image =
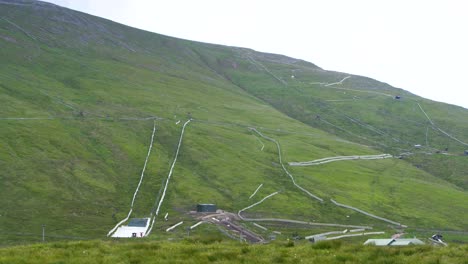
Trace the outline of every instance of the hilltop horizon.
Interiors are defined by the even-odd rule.
[[[247,47],[263,52],[288,55],[315,63],[324,69],[371,77],[433,100],[468,108],[466,89],[460,89],[463,85],[462,73],[463,63],[468,58],[468,54],[464,48],[468,43],[468,39],[457,33],[462,29],[462,20],[468,19],[460,12],[463,8],[463,3],[414,3],[409,5],[404,1],[376,5],[371,1],[363,0],[350,4],[332,1],[296,2],[285,4],[272,3],[261,1],[250,3],[237,2],[229,4],[229,8],[224,8],[211,0],[196,5],[182,0],[168,3],[141,0],[129,2],[123,0],[108,2],[49,0],[51,2],[77,10],[107,18],[120,23],[152,32],[189,40],[239,47]],[[308,15],[309,10],[320,10],[312,16]],[[330,13],[340,18],[330,20]],[[423,5],[425,12],[416,12]],[[438,21],[431,19],[435,14],[439,17]],[[182,11],[179,6],[187,6]],[[393,18],[398,15],[398,21]],[[257,32],[262,32],[260,38]]]

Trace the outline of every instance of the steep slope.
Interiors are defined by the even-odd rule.
[[[222,49],[205,48],[201,53],[205,54],[204,60],[209,66],[239,87],[261,99],[286,114],[311,126],[319,128],[352,141],[361,143],[394,155],[402,155],[415,165],[437,176],[450,181],[465,189],[467,182],[465,151],[468,147],[468,114],[465,108],[435,102],[419,97],[408,92],[368,78],[354,75],[323,70],[312,64],[299,60],[277,55],[259,53],[244,49],[236,49],[227,56],[221,56]],[[453,164],[457,165],[441,170],[437,170],[430,164]],[[414,157],[413,154],[424,154],[425,159]]]
[[[439,127],[466,143],[467,110],[432,102],[366,78],[337,73],[325,71],[310,63],[278,55],[259,53],[251,50],[186,41],[137,30],[102,19],[37,1],[18,1],[0,0],[0,147],[0,235],[3,243],[40,240],[41,225],[46,224],[48,238],[103,238],[112,227],[127,215],[148,151],[152,131],[155,124],[154,144],[134,206],[132,217],[149,217],[161,201],[161,212],[169,214],[169,222],[164,221],[161,213],[156,219],[154,237],[161,237],[161,231],[180,220],[191,223],[196,221],[186,214],[198,203],[211,202],[228,211],[236,212],[279,190],[279,194],[244,212],[244,216],[260,218],[273,217],[308,221],[387,228],[388,223],[333,204],[332,199],[415,228],[467,230],[466,161],[461,156],[437,155],[436,159],[454,163],[452,176],[446,177],[447,169],[428,167],[416,168],[409,162],[431,164],[432,156],[424,156],[424,162],[411,155],[404,159],[342,161],[313,167],[291,167],[288,162],[313,160],[332,156],[389,154],[398,155],[404,152],[425,152],[440,149],[448,142],[451,154],[460,153],[463,147],[437,132]],[[164,197],[163,193],[180,138],[182,124],[189,119],[178,157]],[[428,126],[431,133],[430,147],[412,150]],[[366,96],[364,104],[355,103],[354,96]],[[419,103],[435,125],[428,125]],[[398,101],[383,94],[398,94],[404,98]],[[455,117],[454,121],[444,120],[444,111]],[[299,187],[321,198],[323,202],[313,198]],[[253,198],[248,199],[261,183],[262,187]]]

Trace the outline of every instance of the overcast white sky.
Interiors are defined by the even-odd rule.
[[[468,75],[468,1],[462,0],[292,0],[285,1],[267,0],[196,0],[45,0],[59,5],[113,20],[120,23],[158,33],[191,40],[251,48],[260,51],[277,53],[309,61],[325,69],[367,76],[390,84],[430,99],[458,105],[468,108],[468,85],[466,79]]]

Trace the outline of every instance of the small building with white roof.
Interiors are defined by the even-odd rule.
[[[121,226],[116,230],[114,234],[112,234],[112,237],[123,238],[129,238],[144,237],[145,234],[149,226],[150,221],[150,218],[132,218],[134,219],[130,219],[129,224],[126,226]]]
[[[416,238],[406,239],[395,239],[389,238],[391,239],[369,239],[363,244],[366,245],[385,246],[400,246],[419,245],[424,245],[424,242]]]

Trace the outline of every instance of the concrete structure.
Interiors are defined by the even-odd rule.
[[[135,219],[130,219],[129,224],[126,226],[121,226],[116,230],[114,234],[112,234],[112,237],[122,238],[143,237],[145,234],[149,226],[150,222],[150,218],[133,218]]]
[[[393,239],[389,238],[391,239],[369,239],[363,244],[366,245],[385,246],[399,246],[418,245],[422,245],[425,243],[424,242],[416,238],[408,239]]]
[[[197,204],[197,212],[216,212],[217,208],[215,204]]]

